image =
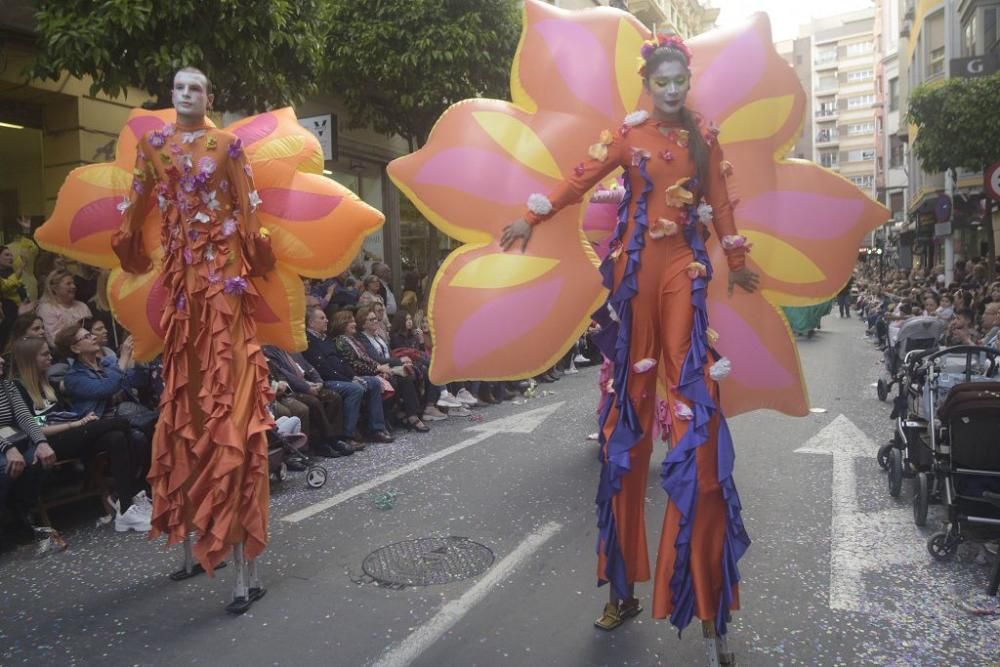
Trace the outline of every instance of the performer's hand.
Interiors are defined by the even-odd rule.
[[[751,293],[757,290],[759,283],[759,275],[745,267],[737,271],[730,271],[728,282],[728,295],[732,297],[734,285],[737,285],[746,292]]]
[[[522,239],[521,248],[521,253],[525,252],[528,243],[532,235],[533,231],[532,227],[523,219],[518,219],[513,223],[504,228],[500,241],[500,245],[505,252],[512,246],[517,239]]]

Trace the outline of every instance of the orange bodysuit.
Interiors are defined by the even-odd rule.
[[[712,221],[724,247],[730,271],[744,267],[747,240],[737,234],[725,181],[727,168],[714,131],[701,130],[709,149],[706,182],[700,183],[689,150],[690,134],[679,125],[656,122],[643,110],[629,115],[618,130],[604,132],[569,178],[547,197],[535,194],[529,199],[527,221],[536,225],[583,196],[618,167],[625,168],[625,191],[612,248],[601,269],[610,292],[607,306],[594,316],[604,327],[598,343],[614,365],[614,395],[602,412],[601,451],[602,470],[597,498],[599,531],[598,583],[610,582],[618,598],[627,600],[631,583],[650,579],[644,512],[646,483],[655,421],[671,434],[671,448],[663,464],[663,486],[669,496],[658,552],[654,582],[653,617],[667,618],[681,630],[693,619],[715,620],[720,633],[724,633],[730,610],[738,607],[738,560],[749,545],[732,476],[733,445],[720,410],[718,379],[724,376],[728,362],[720,360],[711,345],[705,298],[712,270],[705,247],[708,223]],[[657,379],[666,389],[666,403],[658,402]]]
[[[162,361],[164,386],[153,444],[153,459],[149,477],[153,493],[152,538],[164,532],[171,544],[182,540],[192,528],[199,535],[193,553],[209,573],[234,544],[245,543],[247,558],[255,558],[266,545],[269,495],[266,433],[273,423],[266,406],[270,398],[267,363],[256,340],[256,326],[253,316],[256,294],[248,277],[265,274],[275,264],[268,238],[262,238],[255,211],[260,201],[239,139],[231,133],[205,126],[189,127],[173,124],[145,133],[138,146],[130,198],[120,205],[124,223],[112,242],[125,271],[141,274],[151,268],[150,249],[143,244],[142,227],[150,204],[160,207],[163,288],[168,294],[160,322],[165,340]]]

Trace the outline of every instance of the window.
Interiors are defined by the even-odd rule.
[[[873,122],[865,122],[863,123],[855,123],[847,125],[847,132],[848,136],[868,135],[874,133],[875,125]]]
[[[871,107],[875,101],[875,96],[872,94],[868,95],[857,96],[848,98],[847,103],[847,109],[861,109]]]
[[[864,176],[853,176],[849,178],[852,183],[863,190],[871,191],[874,185],[874,175],[866,175]]]
[[[835,127],[834,129],[823,129],[819,130],[816,140],[819,144],[820,143],[835,141],[838,139],[838,132]]]
[[[983,16],[984,48],[984,52],[994,52],[997,48],[998,22],[998,13],[995,7],[985,8]]]
[[[822,152],[820,155],[820,163],[822,167],[829,168],[836,167],[838,161],[836,152]]]
[[[864,70],[860,70],[849,72],[847,74],[847,81],[850,83],[868,81],[874,79],[874,70],[866,69]]]
[[[931,51],[928,68],[928,75],[933,76],[944,73],[945,55],[945,47],[942,46]]]
[[[816,65],[822,65],[832,63],[837,61],[837,53],[836,49],[825,49],[817,52],[816,61]]]
[[[892,218],[901,220],[904,206],[904,196],[902,192],[892,192],[889,196],[889,207],[892,213]]]
[[[818,83],[818,89],[823,90],[836,89],[838,86],[838,78],[835,76],[820,76]]]
[[[837,108],[835,102],[822,102],[819,106],[815,114],[820,117],[827,117],[837,115]]]
[[[963,37],[963,42],[962,46],[963,56],[967,57],[977,55],[976,46],[977,24],[977,18],[975,13],[973,13],[970,21],[965,27]]]
[[[890,137],[890,168],[902,168],[904,163],[905,148],[905,144],[897,134]]]
[[[899,110],[899,79],[897,77],[889,80],[889,108],[890,112],[897,111]]]
[[[874,49],[874,42],[859,42],[857,43],[849,44],[846,49],[846,53],[847,57],[853,57],[860,56],[872,53]]]
[[[863,150],[852,150],[847,153],[847,161],[852,162],[861,162],[874,160],[875,152],[873,149],[865,149]]]

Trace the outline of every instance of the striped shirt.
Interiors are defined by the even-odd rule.
[[[7,380],[0,380],[0,428],[11,427],[18,428],[26,434],[34,445],[47,441],[37,424],[31,411],[25,404],[19,392]],[[8,440],[0,435],[0,453],[5,453],[14,445]]]

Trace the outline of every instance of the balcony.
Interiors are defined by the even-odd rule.
[[[839,111],[835,108],[831,109],[827,108],[819,108],[815,113],[815,117],[818,119],[831,120],[836,119],[839,115]]]
[[[831,147],[839,144],[839,133],[835,131],[820,130],[815,137],[816,148]]]

